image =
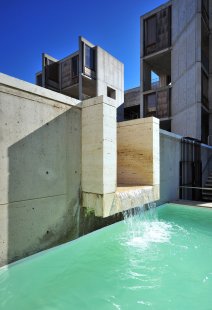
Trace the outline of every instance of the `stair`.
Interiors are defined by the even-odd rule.
[[[202,190],[202,198],[203,200],[212,201],[212,171],[209,175],[207,180],[204,186],[204,188],[208,188],[209,190],[206,189]]]

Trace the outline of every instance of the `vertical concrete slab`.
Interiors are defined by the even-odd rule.
[[[108,96],[108,87],[112,88],[115,92],[116,107],[119,107],[124,101],[124,64],[119,61],[107,52],[98,46],[96,47],[97,55],[97,96],[104,95],[105,97]]]
[[[171,130],[175,133],[184,136],[189,136],[194,138],[201,139],[201,112],[199,106],[201,103],[201,15],[199,9],[199,0],[191,1],[192,0],[185,1],[173,0],[172,3],[172,70],[172,101],[171,105],[172,117]]]
[[[108,211],[112,205],[116,186],[116,130],[106,128],[111,126],[110,120],[116,117],[116,110],[114,106],[112,108],[107,106],[104,107],[100,104],[97,108],[97,106],[90,107],[89,111],[84,110],[85,113],[89,115],[94,114],[100,122],[92,122],[92,117],[90,118],[90,127],[83,116],[82,129],[83,132],[82,137],[82,206],[87,208],[89,213],[89,210],[94,211],[96,216],[103,217],[110,215]],[[103,113],[105,114],[109,112],[108,117],[103,118]],[[116,122],[111,124],[116,129]],[[88,135],[94,135],[94,139]],[[104,124],[100,124],[102,123],[104,118]],[[89,142],[90,145],[85,145]]]
[[[94,98],[83,101],[82,118],[82,182],[83,202],[83,206],[86,207],[92,206],[95,211],[96,215],[103,216],[104,212],[105,199],[115,192],[116,188],[117,147],[116,146],[116,105],[114,100],[103,96]]]
[[[0,74],[0,148],[1,152],[0,163],[0,266],[45,249],[57,244],[77,237],[77,213],[80,207],[81,151],[81,109],[75,106],[79,101],[37,86]]]

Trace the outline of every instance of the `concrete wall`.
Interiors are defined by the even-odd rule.
[[[107,87],[110,87],[116,91],[116,107],[120,106],[124,101],[124,64],[119,61],[107,52],[98,46],[97,47],[97,96],[98,96],[102,95],[107,96]]]
[[[171,65],[172,71],[172,103],[171,107],[172,119],[172,132],[176,133],[183,136],[187,136],[201,139],[201,16],[199,4],[200,0],[188,0],[184,1],[174,0],[172,2],[172,61]]]
[[[150,118],[140,119],[118,123],[117,140],[118,156],[117,163],[118,161],[117,171],[118,169],[117,180],[118,186],[125,185],[125,186],[140,185],[155,185],[159,184],[159,120],[151,117]]]
[[[172,133],[160,129],[160,200],[158,204],[162,204],[171,201],[179,199],[179,164],[181,157],[181,144],[180,142],[182,137]]]
[[[128,89],[130,90],[125,91],[124,96],[124,108],[131,107],[131,106],[140,105],[140,87],[135,87],[137,88]]]
[[[10,77],[0,74],[0,148],[1,152],[0,163],[0,265],[4,264],[57,244],[65,240],[72,239],[78,235],[79,196],[81,172],[81,111],[77,106],[79,101]]]
[[[180,170],[181,150],[181,142],[182,136],[162,130],[160,130],[160,199],[158,204],[161,204],[179,199]],[[201,150],[202,172],[202,185],[204,188],[204,185],[210,172],[212,172],[212,147],[207,145],[201,144]]]
[[[142,189],[137,186],[133,191],[138,199],[131,199],[125,206],[120,202],[119,195],[132,197],[131,188],[117,188],[117,141],[116,100],[102,96],[87,100],[82,103],[77,100],[51,91],[1,74],[0,81],[0,176],[0,266],[10,262],[74,238],[114,222],[122,218],[118,212],[135,207],[140,203],[145,203],[159,199],[159,120],[153,118],[126,122],[118,125],[118,132],[125,133],[118,145],[123,146],[130,132],[132,137],[137,137],[134,154],[142,176],[137,175],[138,185],[144,180]],[[129,149],[126,149],[126,157],[133,163]]]

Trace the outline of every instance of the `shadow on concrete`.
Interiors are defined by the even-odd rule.
[[[8,151],[9,163],[9,186],[8,199],[9,203],[8,212],[8,243],[7,256],[8,262],[10,262],[47,248],[51,247],[62,242],[76,238],[79,234],[80,194],[81,154],[81,110],[72,108],[58,116],[33,132],[24,137],[16,143],[9,147]],[[24,132],[27,133],[30,127],[29,120],[19,121],[17,116],[16,122],[19,122],[19,126],[26,126],[20,130],[17,123],[16,129],[19,135]]]
[[[17,114],[15,129],[13,123],[12,130],[17,132],[17,137],[24,136],[8,148],[8,154],[9,164],[8,168],[9,176],[9,183],[7,217],[8,217],[7,236],[8,240],[4,240],[7,247],[7,259],[3,264],[11,262],[48,248],[76,238],[80,236],[123,219],[122,213],[104,219],[95,217],[92,213],[88,214],[84,208],[80,208],[81,158],[81,110],[73,108],[71,108],[32,132],[28,133],[31,127],[28,120],[19,120]]]

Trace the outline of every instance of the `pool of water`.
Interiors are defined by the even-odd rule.
[[[92,310],[115,309],[148,309],[207,310],[212,309],[212,210],[171,204],[167,204],[154,210],[138,213],[134,218],[130,217],[124,221],[115,224],[85,236],[77,240],[44,252],[0,269],[0,309],[14,310],[54,309]]]

